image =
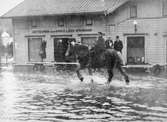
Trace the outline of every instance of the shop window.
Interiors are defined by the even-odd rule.
[[[127,63],[130,64],[144,64],[145,60],[145,38],[143,37],[128,37],[127,40]]]
[[[62,27],[65,26],[65,18],[63,17],[61,18],[59,18],[58,21],[58,26]]]
[[[86,25],[89,26],[93,25],[93,19],[90,17],[86,17],[86,18],[85,22],[86,20]]]
[[[29,61],[32,62],[37,62],[42,60],[40,56],[40,52],[42,40],[42,38],[28,38],[28,51]]]
[[[163,16],[167,16],[167,0],[163,0]]]
[[[137,6],[135,5],[131,5],[130,8],[130,18],[136,18],[137,16]]]

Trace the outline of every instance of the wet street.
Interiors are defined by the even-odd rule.
[[[75,73],[65,72],[58,72],[53,74],[45,73],[14,73],[9,69],[3,69],[0,74],[0,122],[123,122],[167,122],[167,79],[160,78],[156,78],[151,76],[141,75],[130,75],[131,82],[129,86],[125,85],[122,77],[114,78],[114,79],[110,86],[105,85],[106,77],[103,73],[95,73],[94,79],[95,83],[91,84],[88,75],[86,78],[84,83],[79,83]],[[84,73],[86,77],[86,75],[88,74]]]

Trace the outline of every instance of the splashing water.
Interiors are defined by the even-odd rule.
[[[110,85],[105,85],[106,75],[99,73],[95,73],[95,76],[93,76],[95,82],[93,84],[90,82],[90,78],[84,71],[83,73],[85,77],[85,82],[81,83],[78,80],[75,73],[69,72],[58,72],[54,74],[50,74],[34,73],[28,74],[18,73],[14,73],[9,70],[1,71],[0,78],[1,78],[0,85],[0,120],[10,122],[25,122],[23,121],[32,122],[56,122],[54,121],[63,122],[76,122],[90,122],[94,121],[98,122],[121,121],[144,121],[165,122],[167,119],[167,84],[166,79],[152,77],[150,76],[140,76],[130,75],[131,83],[127,86],[123,80],[123,78],[114,78]]]

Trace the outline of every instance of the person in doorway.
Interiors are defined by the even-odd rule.
[[[43,40],[42,40],[41,45],[40,49],[41,48],[39,53],[41,57],[42,61],[44,61],[42,60],[46,58],[46,42],[47,41]]]
[[[113,42],[111,38],[112,37],[108,37],[108,38],[105,42],[106,49],[112,49],[113,47]]]
[[[115,50],[120,52],[121,53],[122,53],[123,45],[122,41],[119,39],[119,36],[116,36],[116,41],[114,43],[114,48]]]
[[[61,38],[58,42],[57,47],[57,51],[58,61],[61,61],[59,62],[64,61],[65,56],[64,52],[64,48],[63,41]]]

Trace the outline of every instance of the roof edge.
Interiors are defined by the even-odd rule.
[[[131,0],[126,0],[118,5],[118,6],[113,9],[109,9],[106,5],[106,3],[104,0],[104,10],[91,12],[92,11],[88,12],[81,12],[69,13],[65,13],[61,14],[63,13],[57,14],[41,14],[37,15],[39,14],[35,15],[28,15],[24,16],[26,15],[22,15],[18,16],[20,15],[16,16],[8,16],[9,13],[22,4],[27,0],[24,0],[18,4],[7,12],[1,16],[0,17],[0,18],[4,19],[13,18],[24,17],[28,17],[43,16],[52,16],[67,15],[75,15],[90,14],[98,14],[96,13],[100,14],[104,14],[105,15],[113,13],[113,12],[123,5],[129,1]]]
[[[127,0],[122,3],[116,8],[112,10],[107,9],[107,14],[110,14],[117,10],[117,9],[126,3],[130,1],[131,0]]]
[[[106,11],[98,11],[96,12],[84,12],[76,13],[78,12],[74,13],[70,13],[56,14],[48,14],[34,15],[20,16],[1,16],[0,18],[5,19],[10,18],[14,18],[27,17],[33,17],[46,16],[57,16],[70,15],[78,15],[91,14],[104,14],[104,16]],[[6,12],[6,14],[7,14],[7,13]]]
[[[19,3],[14,7],[2,15],[0,18],[8,18],[10,17],[5,17],[5,16],[16,8],[25,2],[25,0],[23,0],[23,1]]]

